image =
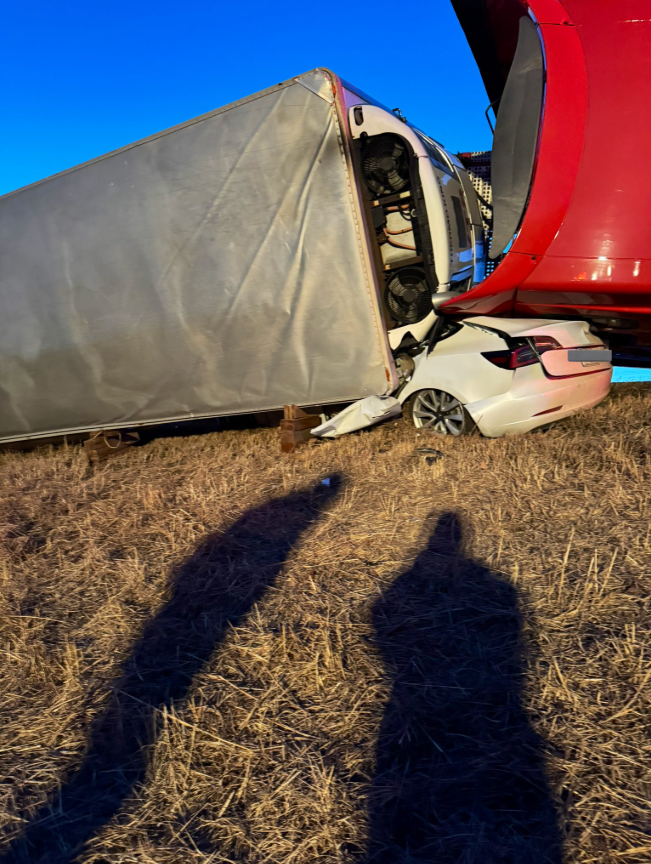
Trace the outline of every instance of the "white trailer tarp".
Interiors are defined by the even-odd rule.
[[[350,401],[390,391],[391,362],[370,268],[367,264],[328,73],[317,70],[0,199],[0,441],[95,428],[272,409],[292,402],[303,405]]]

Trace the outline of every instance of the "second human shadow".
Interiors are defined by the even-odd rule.
[[[425,549],[407,572],[400,574],[373,608],[373,619],[379,650],[393,684],[378,738],[376,769],[368,802],[370,838],[366,860],[375,864],[406,864],[410,862],[448,864],[561,864],[561,843],[556,814],[543,769],[543,742],[533,729],[521,703],[523,653],[520,611],[514,587],[462,553],[462,524],[453,512],[442,515]]]

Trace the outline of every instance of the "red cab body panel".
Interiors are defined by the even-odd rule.
[[[474,289],[440,307],[448,314],[501,314],[534,316],[630,319],[628,327],[619,322],[619,332],[630,332],[638,346],[651,346],[651,173],[644,168],[647,153],[651,151],[651,112],[647,109],[651,84],[651,3],[641,0],[518,0],[519,9],[503,0],[475,0],[486,9],[499,50],[500,16],[510,16],[504,39],[512,41],[513,15],[529,14],[538,25],[544,52],[546,76],[544,103],[530,197],[515,240],[496,270]]]

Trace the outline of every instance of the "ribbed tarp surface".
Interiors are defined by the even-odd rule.
[[[328,74],[318,70],[0,199],[0,440],[84,429],[271,409],[290,402],[304,405],[351,400],[389,391],[385,369],[390,363],[371,276],[364,257]]]

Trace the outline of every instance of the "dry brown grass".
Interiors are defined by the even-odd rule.
[[[414,861],[496,864],[561,861],[576,864],[640,864],[651,860],[650,775],[651,385],[617,385],[605,404],[543,433],[493,441],[475,438],[434,443],[446,455],[432,467],[413,453],[415,444],[431,443],[401,422],[280,457],[276,431],[261,429],[157,440],[91,470],[79,446],[0,454],[1,704],[0,747],[2,861],[153,862],[234,862],[300,864],[365,860],[368,842],[378,861],[399,864],[417,846]],[[342,476],[341,490],[323,487],[319,478]],[[463,527],[463,543],[454,550],[455,519]]]

